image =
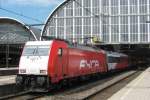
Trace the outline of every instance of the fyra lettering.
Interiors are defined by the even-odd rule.
[[[99,61],[97,60],[81,60],[80,63],[80,70],[82,68],[86,68],[99,67]]]

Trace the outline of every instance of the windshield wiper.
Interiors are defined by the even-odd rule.
[[[40,59],[41,57],[39,52],[39,48],[37,46],[36,51],[36,52],[39,57]]]
[[[36,47],[33,51],[33,55],[35,55],[36,51]]]

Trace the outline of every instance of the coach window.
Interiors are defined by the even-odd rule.
[[[117,61],[118,63],[121,62],[121,58],[120,57],[116,58],[119,59]]]
[[[58,51],[58,56],[62,56],[62,52],[63,52],[62,48],[59,48]]]
[[[119,62],[119,61],[118,57],[114,57],[114,61],[115,63]]]
[[[114,62],[114,58],[110,56],[108,56],[108,61],[109,63],[113,63]]]

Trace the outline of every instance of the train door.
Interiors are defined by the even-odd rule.
[[[67,74],[67,61],[68,63],[67,49],[65,48],[59,48],[58,51],[58,60],[59,66],[58,64],[59,68],[58,69],[60,74],[62,74],[59,76],[65,77]]]
[[[68,71],[67,73],[68,69],[68,49],[66,48],[65,47],[62,51],[62,73],[63,77],[67,76],[67,75]]]

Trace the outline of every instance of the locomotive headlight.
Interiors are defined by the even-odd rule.
[[[40,70],[40,74],[47,74],[47,70]]]
[[[19,69],[20,73],[26,73],[26,69],[20,69],[20,71]]]

